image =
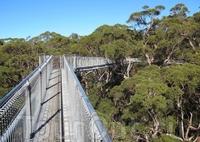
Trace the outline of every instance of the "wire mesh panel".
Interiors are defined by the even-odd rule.
[[[23,133],[23,129],[22,128],[23,126],[22,121],[23,123],[22,116],[25,114],[19,111],[23,110],[22,109],[25,103],[25,88],[24,86],[18,91],[20,92],[16,92],[14,96],[9,100],[11,101],[6,102],[1,108],[0,121],[1,129],[1,136],[3,136],[5,137],[4,140],[8,139],[8,141],[12,141],[12,138],[14,138],[13,141],[17,139],[17,138],[24,139],[20,134]],[[9,134],[4,132],[7,131],[12,135],[7,135]],[[18,120],[18,122],[17,124],[15,120]],[[13,131],[14,131],[14,133],[12,133]],[[14,130],[16,130],[16,133],[15,131]],[[9,128],[10,126],[10,130]]]
[[[72,55],[74,56],[67,56],[66,58],[67,60],[73,68],[74,69],[93,66],[98,66],[110,64],[114,63],[115,62],[109,59],[107,59],[103,57],[84,57],[78,56]]]
[[[41,71],[40,75],[41,79],[41,84],[42,96],[42,100],[44,100],[46,90],[47,84],[47,78],[46,74],[47,70],[46,72],[47,68],[42,68]]]
[[[38,76],[34,76],[36,77],[32,79],[34,80],[30,79],[29,89],[30,93],[29,95],[31,104],[30,102],[30,115],[32,116],[31,120],[32,118],[31,124],[32,126],[31,131],[34,131],[34,127],[36,123],[37,119],[37,117],[39,114],[40,109],[40,105],[37,104],[41,104],[41,100],[40,96],[41,98],[40,91],[40,84],[39,80],[40,82],[39,74],[36,75]]]
[[[104,127],[91,104],[80,83],[71,66],[64,56],[64,68],[63,70],[66,74],[67,85],[68,91],[69,96],[67,99],[62,101],[66,101],[69,103],[68,108],[68,119],[70,126],[70,142],[111,142],[111,140],[106,131]]]
[[[48,81],[52,67],[51,62],[52,64],[52,57],[49,56],[46,60],[31,73],[21,82],[3,98],[0,101],[0,141],[3,142],[21,142],[28,141],[36,123],[36,120],[39,114],[40,108],[40,104],[43,97],[45,95],[47,83],[46,82]],[[41,88],[45,86],[45,89]],[[45,79],[44,81],[41,79]]]

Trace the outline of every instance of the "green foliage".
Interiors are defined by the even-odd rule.
[[[96,107],[99,99],[99,98],[96,94],[92,94],[88,96],[89,99],[92,105],[92,107],[93,105],[95,109],[95,105]]]
[[[111,44],[106,44],[101,46],[101,51],[103,51],[106,57],[110,59],[116,59],[114,60],[121,59],[122,59],[131,55],[132,54],[131,47],[129,45],[128,46],[124,40],[120,39],[121,40],[117,40]]]
[[[152,140],[152,142],[182,142],[179,140],[166,135],[161,135],[157,138]]]
[[[105,98],[101,100],[100,104],[99,104],[97,109],[100,110],[101,110],[102,113],[111,115],[115,113],[117,110],[114,106],[112,101],[106,98]]]
[[[40,35],[27,40],[15,38],[1,39],[0,50],[0,97],[2,97],[6,94],[24,78],[32,71],[38,66],[38,61],[39,55],[43,53],[56,54],[65,54],[66,52],[70,53],[71,52],[69,47],[70,41],[71,40],[67,37],[62,36],[53,32],[52,33],[47,31],[48,32],[43,33]]]
[[[90,77],[86,77],[80,78],[88,94],[89,99],[106,127],[113,141],[147,141],[163,141],[163,142],[180,140],[187,141],[190,136],[192,141],[200,134],[198,130],[199,125],[200,99],[199,101],[200,85],[200,11],[189,17],[187,15],[189,10],[184,4],[180,3],[170,9],[170,14],[159,19],[159,16],[165,7],[161,5],[151,8],[147,5],[143,6],[141,11],[132,13],[126,23],[133,23],[133,28],[123,24],[107,25],[103,25],[97,28],[94,32],[87,36],[80,36],[76,33],[72,33],[68,38],[57,33],[47,31],[36,37],[24,39],[12,38],[0,39],[0,97],[2,97],[17,84],[38,65],[38,56],[41,54],[65,55],[74,54],[85,56],[103,56],[115,60],[117,64],[112,68],[108,68],[103,76],[104,70],[99,70],[97,74],[90,74]],[[127,65],[124,61],[128,57],[133,58],[137,57],[145,62],[130,64],[130,70],[127,72]],[[102,76],[101,80],[96,84],[93,79],[98,77]],[[125,74],[130,71],[131,75],[124,78]],[[179,61],[185,62],[179,66]],[[181,138],[180,133],[184,133]],[[181,126],[183,131],[180,131]]]

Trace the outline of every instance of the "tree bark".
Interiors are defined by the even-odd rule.
[[[131,66],[131,62],[132,61],[128,60],[129,64],[128,62],[128,66],[126,70],[127,74],[127,78],[131,77],[130,76],[129,71],[130,73]]]
[[[90,93],[88,92],[89,90],[89,86],[87,81],[83,81],[85,82],[85,91],[87,95]]]
[[[177,102],[178,102],[177,105],[178,109],[180,112],[180,118],[178,118],[179,122],[179,135],[183,140],[185,138],[184,133],[184,122],[183,124],[184,116],[184,112],[182,108],[182,97],[180,97]]]
[[[159,121],[157,120],[157,116],[154,111],[153,109],[150,111],[148,111],[149,114],[153,120],[153,127],[151,129],[153,139],[154,138],[157,136],[159,129]]]
[[[176,139],[182,141],[184,140],[182,139],[181,138],[176,136],[172,134],[167,134],[165,135],[172,137],[170,138]]]
[[[167,58],[167,59],[164,60],[164,64],[168,62],[171,58],[171,57],[175,50],[175,47],[182,42],[185,38],[186,37],[182,37],[179,41],[172,46],[172,49],[170,53]]]
[[[186,131],[185,138],[186,139],[188,139],[188,136],[190,128],[192,124],[193,115],[190,111],[190,117],[189,124]]]
[[[197,50],[196,49],[194,45],[190,39],[188,38],[190,44],[193,50]]]
[[[147,62],[150,66],[153,61],[154,59],[153,55],[151,58],[148,54],[147,52],[145,55],[147,59]]]

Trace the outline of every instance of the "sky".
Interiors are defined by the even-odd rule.
[[[143,6],[148,5],[151,9],[158,5],[163,5],[166,9],[161,14],[166,16],[170,14],[169,10],[177,4],[182,2],[189,9],[191,17],[195,13],[200,11],[200,0],[135,0],[0,0],[0,39],[5,38],[27,38],[28,36],[33,37],[38,36],[43,33],[47,31],[51,32],[55,32],[64,36],[69,36],[73,33],[77,33],[77,34],[82,36],[91,34],[94,30],[101,26],[105,24],[110,25],[123,24],[130,25],[126,22],[132,13],[141,11]]]

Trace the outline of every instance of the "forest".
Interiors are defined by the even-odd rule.
[[[169,14],[161,17],[162,11],[166,9],[161,4],[151,9],[148,5],[143,6],[139,12],[130,13],[130,17],[127,17],[127,25],[118,24],[112,25],[102,25],[95,30],[89,35],[85,36],[81,36],[76,33],[72,33],[69,37],[63,36],[57,33],[47,31],[35,37],[19,38],[12,38],[0,39],[0,99],[4,96],[34,69],[38,66],[39,54],[66,55],[76,54],[82,56],[88,56],[105,57],[116,61],[117,64],[113,67],[105,70],[101,69],[96,73],[92,73],[88,75],[82,75],[85,73],[77,73],[78,76],[92,104],[105,126],[113,142],[172,142],[183,141],[187,142],[200,140],[200,12],[196,12],[191,16],[189,16],[189,9],[184,4],[180,3],[170,9]],[[139,58],[142,62],[131,64],[123,63],[126,58]]]

